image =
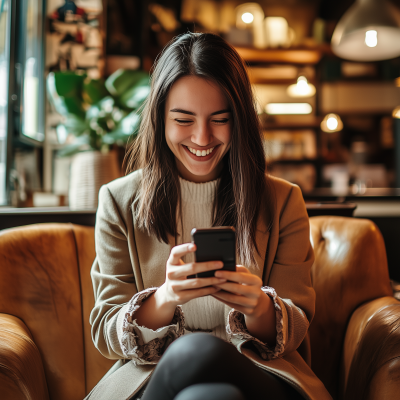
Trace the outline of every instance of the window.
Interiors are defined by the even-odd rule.
[[[44,139],[44,123],[45,119],[44,110],[44,20],[45,0],[0,0],[0,205],[5,205],[9,203],[9,195],[8,191],[17,177],[11,177],[11,167],[13,155],[17,147],[32,148],[36,146],[41,146]]]
[[[7,132],[8,126],[7,122],[8,106],[7,108],[8,100],[9,50],[9,44],[10,40],[9,36],[10,28],[10,0],[0,0],[0,205],[3,205],[7,203],[6,187],[7,137]]]

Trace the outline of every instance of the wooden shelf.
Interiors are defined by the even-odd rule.
[[[277,49],[261,49],[241,47],[235,47],[241,57],[248,63],[274,63],[297,64],[315,64],[319,63],[323,55],[331,52],[329,46],[323,46],[315,49],[303,48]]]

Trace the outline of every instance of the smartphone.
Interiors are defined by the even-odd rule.
[[[221,261],[224,263],[223,270],[236,271],[236,240],[235,229],[232,227],[227,226],[223,227],[216,227],[205,229],[199,229],[195,228],[191,230],[192,242],[196,245],[195,258],[195,262],[217,261]],[[196,274],[197,278],[204,277],[214,277],[215,270],[213,271],[208,271]],[[192,275],[187,278],[194,278],[196,275]]]

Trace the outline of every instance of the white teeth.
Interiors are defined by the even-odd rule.
[[[203,157],[209,154],[213,151],[215,147],[205,150],[197,150],[192,148],[188,146],[187,147],[191,153],[192,153],[199,157]]]

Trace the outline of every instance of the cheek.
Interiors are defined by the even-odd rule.
[[[167,142],[176,145],[183,141],[188,135],[188,130],[183,129],[184,127],[175,124],[169,123],[167,121],[165,128],[165,133]]]
[[[231,125],[227,125],[222,128],[222,127],[216,132],[215,137],[227,146],[229,146],[230,142],[231,142],[232,130]]]

